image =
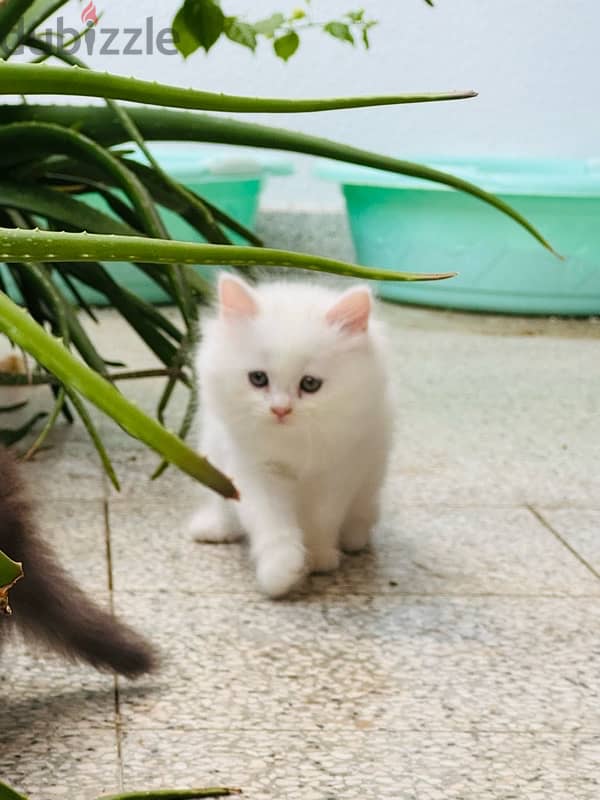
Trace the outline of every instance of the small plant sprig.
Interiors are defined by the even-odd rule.
[[[222,36],[255,52],[261,38],[271,42],[276,56],[285,61],[289,60],[299,48],[302,34],[311,29],[318,29],[330,36],[353,46],[361,43],[367,50],[370,46],[369,31],[378,24],[377,20],[369,18],[363,8],[349,11],[336,18],[322,21],[316,20],[313,16],[310,0],[304,0],[304,5],[298,7],[288,14],[276,12],[265,18],[252,22],[245,17],[228,15],[221,5],[220,0],[185,0],[173,20],[174,43],[185,58],[202,47],[207,53]]]

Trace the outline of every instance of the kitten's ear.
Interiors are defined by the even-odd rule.
[[[368,327],[369,318],[372,307],[372,295],[370,289],[365,286],[358,286],[345,291],[327,313],[326,318],[330,324],[339,326],[344,330],[350,333],[365,332]]]
[[[235,276],[225,273],[221,273],[219,277],[218,286],[219,312],[222,318],[249,317],[255,316],[258,312],[258,305],[255,292],[246,282]]]

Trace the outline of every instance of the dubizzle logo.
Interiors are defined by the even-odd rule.
[[[89,27],[95,26],[98,20],[97,10],[93,0],[91,0],[85,7],[82,11],[81,15],[81,19],[82,23]]]
[[[43,40],[64,42],[63,48],[69,54],[76,55],[83,47],[88,56],[96,55],[105,56],[137,56],[159,54],[164,55],[177,56],[176,34],[170,27],[158,28],[153,17],[149,16],[130,27],[100,27],[99,23],[102,15],[98,13],[94,0],[88,0],[80,15],[81,23],[85,26],[83,31],[65,24],[65,19],[61,16],[57,17],[52,28],[37,32],[37,37]],[[0,38],[0,60],[13,54],[21,55],[28,50],[37,56],[38,52],[34,45],[25,44],[26,32],[24,19],[22,15],[14,29],[5,39]],[[5,5],[6,0],[0,0],[0,9]]]

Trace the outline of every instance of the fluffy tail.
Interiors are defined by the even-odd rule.
[[[17,626],[27,637],[43,642],[69,659],[84,661],[101,670],[112,670],[130,678],[152,670],[156,663],[154,652],[146,640],[132,629],[96,605],[76,584],[57,562],[51,548],[40,539],[34,524],[31,510],[21,486],[16,465],[9,454],[0,449],[0,549],[12,558],[23,563],[24,577],[11,589],[10,598],[13,616],[0,622],[2,627]]]

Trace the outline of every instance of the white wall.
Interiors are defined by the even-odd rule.
[[[266,44],[256,54],[225,41],[216,46],[208,57],[199,52],[185,62],[178,56],[93,57],[90,61],[95,67],[146,78],[223,92],[291,97],[472,88],[481,94],[472,101],[281,117],[261,115],[260,120],[334,138],[363,147],[409,157],[425,154],[486,154],[569,156],[587,156],[600,154],[600,113],[598,106],[600,75],[598,36],[600,29],[600,3],[596,0],[438,0],[434,10],[420,0],[362,0],[369,14],[382,22],[372,33],[373,49],[367,54],[315,32],[307,35],[298,54],[286,65],[274,57]],[[138,26],[147,15],[153,15],[157,27],[168,25],[177,0],[122,0],[118,3],[97,0],[98,9],[104,10],[103,26]],[[221,0],[225,9],[248,14],[253,18],[299,4],[290,0]],[[304,178],[295,181],[303,204],[336,204],[335,193],[319,191],[317,197]],[[325,18],[361,4],[352,0],[313,0],[314,13]],[[288,182],[285,189],[270,189],[268,203],[283,205],[291,193]],[[75,23],[82,5],[72,4],[63,14]]]

